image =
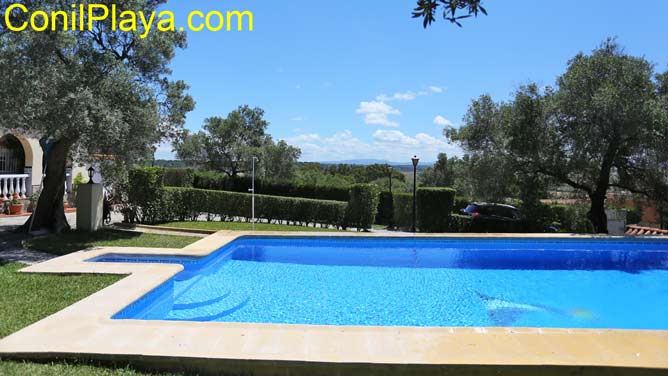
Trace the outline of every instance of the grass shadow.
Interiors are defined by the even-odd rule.
[[[143,247],[166,248],[181,248],[199,239],[195,237],[151,234],[138,232],[104,229],[96,232],[72,231],[65,232],[61,234],[56,234],[23,242],[23,246],[27,248],[56,255],[63,255],[95,247]]]

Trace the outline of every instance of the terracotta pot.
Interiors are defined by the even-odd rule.
[[[11,204],[9,208],[10,212],[10,215],[17,215],[22,213],[23,209],[23,204]]]

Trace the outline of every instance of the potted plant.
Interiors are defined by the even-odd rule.
[[[27,210],[29,212],[33,212],[38,203],[39,197],[41,193],[41,189],[38,189],[34,191],[33,192],[29,199],[29,204]]]
[[[23,209],[23,204],[19,199],[19,198],[18,194],[14,194],[9,207],[10,215],[17,215],[22,213]]]

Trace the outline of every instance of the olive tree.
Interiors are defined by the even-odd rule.
[[[150,152],[151,146],[178,133],[185,120],[185,114],[193,108],[194,102],[186,93],[186,83],[169,81],[170,70],[168,66],[177,49],[186,47],[185,33],[151,31],[144,39],[139,36],[145,31],[125,32],[112,28],[111,21],[97,22],[91,31],[8,31],[4,16],[0,26],[0,76],[4,78],[0,90],[0,128],[40,139],[45,148],[46,167],[43,188],[35,210],[22,230],[48,229],[56,233],[69,228],[63,209],[65,169],[69,160],[86,161],[102,154],[107,162],[124,165]],[[167,0],[128,0],[118,7],[118,12],[125,10],[152,12]],[[23,1],[29,10],[71,10],[70,1]],[[12,24],[23,24],[30,13],[17,12],[7,15]],[[12,1],[0,0],[0,5],[4,10]],[[108,0],[97,2],[108,5],[115,2]]]
[[[260,108],[252,108],[247,105],[243,105],[232,111],[225,117],[212,117],[205,119],[202,131],[184,134],[174,145],[178,157],[190,165],[225,172],[230,178],[250,172],[252,158],[258,158],[259,162],[256,168],[256,174],[275,180],[288,180],[294,177],[295,173],[296,163],[301,154],[301,150],[282,141],[275,143],[267,132],[269,123],[264,117],[264,110]]]
[[[413,18],[422,18],[425,29],[435,21],[440,11],[443,19],[462,27],[460,20],[474,16],[476,17],[480,13],[487,15],[487,11],[482,5],[482,0],[418,0],[416,8],[413,11]]]
[[[529,175],[540,174],[584,193],[589,197],[591,205],[588,215],[596,232],[607,233],[607,220],[605,212],[605,200],[610,189],[620,189],[654,198],[665,197],[668,180],[666,173],[668,162],[666,150],[668,127],[666,119],[666,76],[656,74],[652,65],[643,58],[627,55],[611,38],[590,54],[580,53],[569,61],[567,71],[557,79],[557,87],[540,89],[535,83],[521,87],[510,102],[496,103],[487,95],[472,102],[462,130],[445,132],[471,153],[500,155],[513,163],[515,170]]]

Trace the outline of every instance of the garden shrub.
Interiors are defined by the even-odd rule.
[[[449,220],[450,215],[453,209],[456,190],[449,188],[424,187],[417,189],[417,221],[420,231],[425,232],[444,232],[448,230]]]
[[[643,209],[639,204],[635,206],[627,209],[627,221],[626,219],[627,224],[638,224],[642,221],[643,213]]]
[[[170,187],[193,187],[195,174],[193,169],[187,168],[166,168],[164,171],[164,185]]]
[[[507,220],[491,219],[483,217],[471,217],[470,223],[468,226],[468,232],[477,233],[518,233],[525,232],[526,223],[523,221]]]
[[[471,229],[473,217],[466,215],[456,214],[452,214],[450,217],[448,227],[448,232],[463,233],[472,232]]]
[[[350,187],[350,198],[346,209],[345,222],[346,226],[355,227],[359,230],[366,230],[371,228],[375,220],[378,208],[379,198],[379,189],[376,185],[370,184],[356,184]]]
[[[393,225],[393,196],[392,192],[381,192],[379,196],[379,201],[377,213],[376,218],[376,224],[386,225],[391,226]]]
[[[591,233],[593,230],[591,223],[587,217],[587,213],[589,210],[586,206],[576,205],[555,204],[551,204],[547,206],[551,214],[552,222],[561,232],[580,233]]]
[[[393,218],[394,226],[399,229],[410,229],[412,226],[412,215],[413,195],[409,193],[393,193]]]
[[[132,216],[140,222],[149,223],[153,223],[158,221],[166,215],[165,211],[166,205],[164,201],[163,187],[164,185],[164,169],[156,167],[144,167],[131,169],[128,174],[128,201]]]

